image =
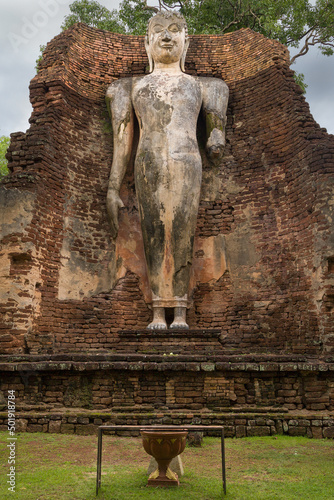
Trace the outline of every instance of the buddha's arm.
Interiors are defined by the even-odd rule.
[[[107,213],[111,228],[111,233],[113,238],[117,237],[118,229],[118,212],[119,208],[124,206],[119,194],[121,186],[131,154],[133,140],[134,122],[134,114],[131,101],[131,88],[132,80],[127,78],[116,81],[110,85],[107,91],[106,98],[107,105],[111,118],[113,133],[113,157],[107,195]]]
[[[225,137],[226,115],[229,93],[228,87],[223,80],[212,78],[201,78],[203,102],[202,106],[205,118],[206,125],[207,141],[206,147],[208,155],[212,158],[218,158],[222,156],[225,145]]]

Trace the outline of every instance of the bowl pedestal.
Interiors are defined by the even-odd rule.
[[[148,486],[159,486],[163,487],[174,486],[179,486],[179,480],[177,475],[168,467],[172,459],[182,453],[185,447],[188,431],[182,429],[178,430],[159,430],[161,429],[152,431],[140,430],[142,436],[144,450],[150,455],[154,457],[157,462],[158,467],[155,471],[151,473],[148,479]]]

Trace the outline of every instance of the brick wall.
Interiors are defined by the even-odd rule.
[[[307,361],[298,355],[291,363],[290,357],[250,356],[205,356],[168,355],[119,354],[73,355],[2,356],[0,367],[1,373],[0,394],[6,395],[8,390],[14,390],[16,403],[16,430],[31,432],[53,432],[87,434],[95,434],[99,425],[107,424],[138,425],[171,424],[179,425],[195,423],[205,425],[224,425],[225,435],[236,437],[279,434],[300,435],[316,438],[334,438],[334,364]],[[6,430],[7,419],[5,398],[0,398],[0,429]]]
[[[27,355],[17,360],[13,358],[1,359],[1,373],[0,394],[6,395],[8,390],[15,390],[17,411],[34,411],[43,409],[53,412],[58,408],[75,408],[119,412],[171,410],[208,410],[221,411],[234,409],[248,411],[261,408],[282,408],[286,411],[317,411],[334,413],[334,364],[307,361],[301,357],[288,362],[288,356],[282,359],[277,358],[225,356],[128,354],[72,355],[36,357]]]
[[[216,328],[224,334],[224,348],[228,351],[302,354],[319,357],[333,352],[334,270],[333,206],[332,202],[334,139],[315,123],[288,66],[288,54],[285,47],[248,29],[222,36],[193,35],[186,63],[186,71],[192,75],[223,77],[230,88],[226,152],[219,165],[210,164],[203,150],[203,124],[199,121],[198,129],[203,158],[203,185],[195,248],[189,317],[190,327],[194,329]],[[120,330],[144,329],[150,318],[147,284],[131,162],[120,192],[127,208],[121,214],[119,239],[115,242],[110,239],[105,207],[106,188],[112,157],[112,135],[104,99],[107,86],[113,79],[145,73],[147,64],[142,38],[108,33],[79,24],[59,35],[48,44],[38,75],[31,81],[30,94],[33,111],[28,132],[13,134],[8,156],[11,175],[2,182],[0,200],[5,213],[0,254],[2,273],[0,277],[1,353],[38,353],[116,349]],[[218,258],[217,269],[209,269],[208,263]]]
[[[269,415],[258,413],[232,413],[228,415],[224,413],[208,413],[202,414],[198,412],[176,413],[168,412],[157,414],[133,414],[124,419],[124,415],[107,413],[103,414],[95,412],[82,412],[74,414],[64,414],[60,412],[51,415],[42,411],[31,413],[22,413],[17,420],[17,432],[42,432],[85,435],[97,434],[99,425],[181,425],[188,425],[201,423],[201,425],[223,425],[225,437],[268,436],[282,434],[293,436],[304,436],[317,439],[334,437],[334,421],[333,416],[326,416],[314,414],[307,415],[278,413],[273,412]],[[7,419],[5,413],[0,413],[0,430],[7,431]],[[117,431],[116,434],[126,436],[138,436],[140,431]],[[206,431],[205,434],[219,436],[219,431]]]

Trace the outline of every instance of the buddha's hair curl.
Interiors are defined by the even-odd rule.
[[[158,18],[170,19],[174,18],[178,18],[179,20],[182,24],[185,31],[185,37],[188,38],[188,29],[186,21],[182,14],[179,14],[181,13],[174,11],[176,12],[165,10],[167,11],[160,11],[155,14],[149,19],[147,27],[146,35],[146,39],[148,39],[148,36],[149,30],[153,21]]]

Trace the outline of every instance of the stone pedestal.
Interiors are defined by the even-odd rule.
[[[180,477],[184,474],[184,470],[181,456],[179,454],[177,457],[173,458],[169,466],[172,471],[179,477]],[[149,464],[148,468],[147,473],[148,476],[157,469],[158,465],[156,460],[152,457]]]

